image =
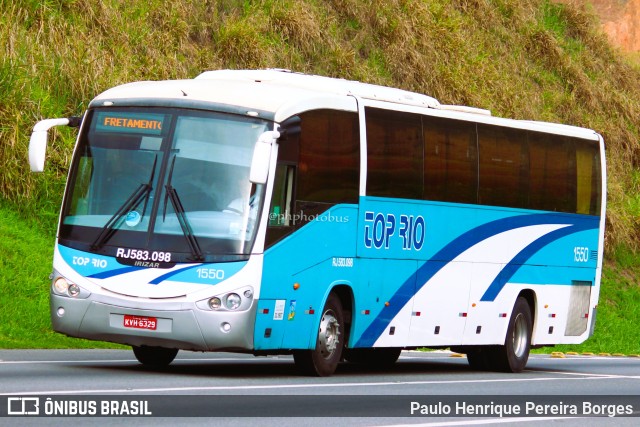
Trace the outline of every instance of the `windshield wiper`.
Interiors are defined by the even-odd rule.
[[[146,197],[151,191],[157,163],[157,155],[156,155],[153,166],[151,175],[148,183],[142,183],[129,197],[125,202],[107,222],[97,237],[91,245],[91,249],[95,251],[101,248],[113,235],[117,230],[116,225],[120,223],[124,216],[133,208],[139,204],[143,197]],[[148,198],[147,198],[143,212],[143,218],[147,207]]]
[[[204,260],[202,252],[186,215],[185,210],[182,204],[175,188],[171,184],[175,164],[176,156],[174,155],[168,177],[165,185],[166,193],[164,203],[163,222],[166,216],[167,200],[168,198],[170,200],[181,228],[189,246],[195,261],[200,261]]]

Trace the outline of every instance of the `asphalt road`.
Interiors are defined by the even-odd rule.
[[[333,377],[313,378],[299,375],[290,356],[254,357],[249,355],[197,353],[181,352],[170,367],[163,369],[150,369],[138,364],[130,351],[110,350],[0,350],[0,416],[0,425],[61,425],[62,421],[108,425],[207,425],[314,426],[318,425],[381,426],[419,425],[434,426],[504,424],[511,425],[537,425],[551,423],[563,425],[637,425],[640,420],[640,358],[621,357],[573,356],[554,358],[547,355],[532,355],[525,371],[519,374],[493,373],[472,371],[464,358],[445,352],[405,352],[392,368],[381,371],[343,363]],[[16,410],[23,400],[29,405],[38,397],[41,415],[47,403],[47,414],[67,414],[92,408],[99,416],[102,405],[119,416],[82,418],[41,417],[5,415]],[[591,413],[626,415],[626,417],[584,417],[585,404]],[[111,399],[125,401],[110,407],[102,401]],[[476,414],[484,410],[484,416],[460,416],[472,410]],[[518,411],[511,417],[499,417],[509,412]],[[578,414],[571,414],[573,406],[578,407]],[[131,417],[137,410],[143,416]]]

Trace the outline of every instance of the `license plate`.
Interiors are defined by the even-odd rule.
[[[157,326],[157,318],[153,317],[138,316],[132,315],[124,315],[124,319],[123,323],[124,327],[131,328],[143,329],[152,330],[156,330]]]

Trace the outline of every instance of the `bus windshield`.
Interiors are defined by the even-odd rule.
[[[254,147],[260,134],[269,129],[269,122],[249,117],[202,111],[153,108],[101,108],[88,112],[73,160],[61,218],[60,231],[61,244],[76,248],[118,257],[122,261],[149,261],[165,263],[184,262],[219,262],[245,259],[252,249],[264,190],[263,185],[253,185],[248,178]]]

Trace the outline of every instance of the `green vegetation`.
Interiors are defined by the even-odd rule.
[[[1,273],[0,278],[0,305],[2,312],[0,316],[0,348],[93,348],[111,346],[103,343],[67,338],[52,331],[49,318],[49,299],[48,294],[50,283],[48,277],[51,271],[54,241],[55,234],[49,232],[54,223],[45,228],[34,218],[24,218],[18,215],[9,203],[0,201],[0,269]],[[48,217],[55,223],[53,216]]]
[[[57,214],[75,136],[74,130],[57,128],[51,135],[45,174],[29,174],[26,154],[30,130],[38,119],[82,114],[91,98],[113,85],[138,80],[191,78],[206,69],[275,67],[394,86],[434,96],[446,104],[461,104],[490,109],[494,114],[514,118],[552,121],[593,128],[604,136],[608,152],[609,194],[605,275],[596,336],[587,345],[612,351],[640,352],[637,329],[640,264],[635,258],[640,248],[640,149],[637,119],[640,115],[640,67],[628,62],[609,45],[589,12],[544,0],[294,0],[144,1],[104,0],[0,0],[0,44],[5,47],[0,60],[0,233],[2,307],[7,307],[0,316],[0,346],[72,346],[80,342],[50,334],[48,324],[47,282]]]

